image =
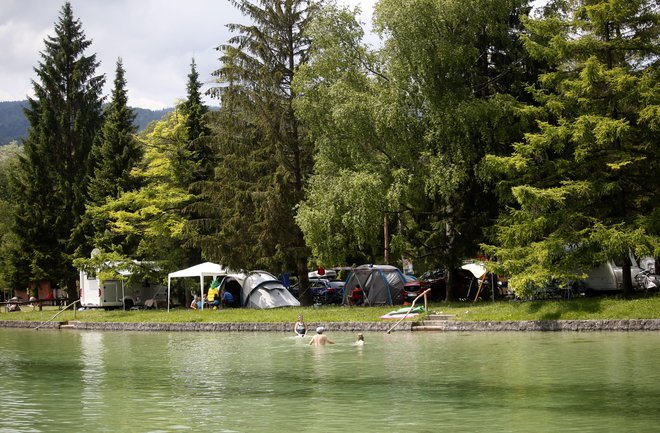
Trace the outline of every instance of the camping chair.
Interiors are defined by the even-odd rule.
[[[349,305],[358,306],[360,306],[364,304],[364,300],[365,296],[363,289],[359,289],[355,288],[352,292],[350,297],[349,298]]]

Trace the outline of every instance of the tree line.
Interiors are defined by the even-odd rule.
[[[447,300],[453,299],[458,268],[464,260],[485,253],[496,272],[510,276],[510,286],[521,296],[549,282],[566,284],[584,277],[584,272],[611,258],[623,260],[626,290],[631,290],[629,253],[660,256],[659,163],[658,7],[652,0],[553,0],[535,11],[526,0],[380,0],[374,10],[374,29],[383,42],[378,48],[367,44],[355,10],[327,2],[304,0],[233,0],[231,4],[249,18],[249,24],[229,24],[233,37],[217,47],[220,65],[214,73],[216,84],[209,92],[220,105],[212,112],[201,101],[199,77],[193,59],[185,98],[170,115],[136,135],[133,111],[128,108],[123,66],[119,58],[110,102],[103,109],[101,91],[105,78],[94,74],[98,64],[79,22],[66,2],[35,70],[34,94],[25,111],[31,127],[22,147],[0,162],[16,169],[17,176],[2,176],[0,190],[1,271],[6,284],[17,288],[45,281],[76,294],[76,268],[119,261],[139,275],[157,279],[172,270],[207,259],[237,269],[265,268],[276,274],[290,272],[306,287],[309,267],[388,262],[401,265],[401,258],[411,258],[418,269],[447,268],[449,277]],[[312,302],[303,289],[302,303]]]

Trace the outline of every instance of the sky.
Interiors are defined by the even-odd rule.
[[[114,78],[117,59],[121,57],[124,68],[130,106],[156,110],[173,106],[186,97],[186,86],[191,62],[194,57],[204,90],[213,82],[212,72],[220,67],[216,47],[227,42],[231,35],[225,24],[240,22],[245,18],[226,0],[70,0],[75,18],[79,19],[87,39],[93,42],[84,54],[95,54],[101,63],[95,72],[106,75],[105,97],[110,95]],[[49,36],[54,36],[54,25],[59,19],[64,0],[0,0],[0,101],[12,101],[23,100],[32,95],[32,80],[37,79],[34,70],[45,47],[44,40]],[[360,19],[369,28],[374,4],[378,0],[336,0],[340,4],[351,7],[358,6],[362,12]],[[219,102],[207,98],[206,103],[212,106]]]

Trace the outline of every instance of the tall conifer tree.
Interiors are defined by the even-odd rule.
[[[71,231],[79,222],[84,210],[89,168],[89,156],[93,140],[102,123],[102,87],[106,78],[94,74],[98,64],[95,55],[83,55],[92,42],[86,39],[81,22],[74,18],[71,6],[67,1],[62,8],[59,19],[55,26],[55,35],[47,37],[40,61],[35,71],[39,80],[33,81],[35,99],[29,98],[29,105],[25,112],[30,125],[28,137],[25,142],[25,154],[20,161],[20,170],[16,180],[21,193],[17,207],[14,230],[20,242],[20,251],[12,260],[18,270],[15,287],[25,287],[29,282],[48,281],[52,284],[66,286],[72,295],[76,293],[77,272],[72,268],[71,255],[77,246],[71,241]]]
[[[127,191],[136,187],[136,180],[132,177],[130,172],[140,160],[143,154],[143,149],[136,137],[137,128],[134,123],[136,114],[128,105],[128,97],[126,87],[125,72],[121,59],[117,59],[115,79],[110,103],[106,106],[104,122],[93,151],[91,160],[94,168],[92,173],[89,188],[89,198],[92,203],[101,203],[107,198],[116,198],[121,191]]]
[[[294,220],[294,209],[303,197],[303,187],[312,167],[312,149],[299,128],[299,122],[293,111],[292,102],[296,98],[290,86],[300,64],[306,62],[308,46],[306,28],[317,7],[313,2],[302,0],[236,0],[231,3],[251,20],[252,24],[232,24],[228,26],[235,34],[227,44],[220,46],[222,67],[215,73],[222,86],[212,90],[212,94],[221,99],[221,111],[217,125],[220,129],[219,161],[213,184],[206,189],[209,199],[209,213],[198,223],[214,227],[217,234],[197,239],[206,255],[228,265],[240,268],[267,267],[275,271],[295,271],[306,285],[308,252],[301,232]]]
[[[105,108],[103,125],[95,141],[90,158],[90,164],[93,168],[90,174],[87,211],[74,231],[73,236],[78,246],[76,257],[87,257],[92,249],[96,247],[106,250],[113,242],[120,243],[117,239],[108,238],[108,218],[102,217],[96,208],[111,200],[116,199],[122,192],[134,190],[138,185],[138,181],[130,172],[139,163],[143,155],[143,147],[135,135],[137,131],[134,121],[136,116],[133,110],[128,106],[125,73],[121,59],[117,59],[115,78],[110,102]]]
[[[556,3],[555,7],[546,9],[546,16],[528,22],[529,36],[525,42],[526,48],[534,57],[547,60],[555,69],[541,76],[533,94],[539,106],[529,106],[521,113],[537,118],[538,128],[526,135],[525,140],[515,145],[515,151],[510,158],[491,157],[491,167],[503,169],[510,178],[502,184],[501,190],[513,197],[510,211],[499,219],[494,251],[511,275],[510,285],[520,292],[528,292],[551,280],[566,284],[586,276],[585,272],[611,259],[619,260],[623,267],[623,291],[630,294],[632,287],[630,251],[642,255],[660,252],[660,179],[658,103],[660,99],[658,66],[658,3],[650,0],[583,0]]]
[[[211,138],[211,131],[208,125],[208,107],[202,102],[201,85],[194,58],[191,63],[191,70],[188,76],[187,91],[187,98],[178,107],[183,116],[185,128],[184,146],[176,152],[176,160],[172,162],[173,166],[178,169],[181,186],[196,194],[191,203],[184,208],[184,213],[187,221],[198,220],[202,215],[197,210],[203,209],[206,198],[202,192],[204,184],[212,177],[215,159],[212,148]],[[190,240],[198,237],[200,232],[208,232],[208,228],[198,226],[193,228],[190,224],[186,224],[186,249],[187,265],[193,265],[199,263],[202,259],[200,246],[194,246]]]
[[[194,59],[193,59],[187,85],[187,99],[182,103],[180,107],[185,117],[185,123],[187,136],[186,149],[189,152],[191,161],[195,165],[192,167],[192,181],[207,180],[211,174],[213,167],[213,156],[212,151],[209,146],[209,140],[210,130],[207,124],[206,116],[208,112],[208,108],[202,101],[201,89],[202,85],[199,80],[199,76]]]

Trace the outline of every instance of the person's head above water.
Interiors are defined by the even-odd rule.
[[[324,327],[317,327],[316,331],[318,334],[322,334],[324,331]]]

